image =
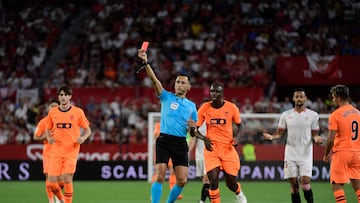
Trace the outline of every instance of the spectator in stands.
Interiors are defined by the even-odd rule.
[[[281,105],[281,109],[280,111],[281,113],[289,109],[293,108],[293,104],[291,102],[289,97],[287,95],[284,99],[284,100]]]
[[[30,143],[31,139],[31,137],[29,133],[26,128],[19,128],[16,135],[16,143],[19,144],[26,144]]]
[[[254,113],[254,108],[252,104],[251,105],[251,100],[248,98],[246,98],[243,105],[241,107],[241,113]]]
[[[99,128],[96,128],[92,133],[88,140],[88,143],[95,144],[105,144],[106,138],[106,133]]]
[[[0,125],[0,145],[7,144],[8,144],[9,136],[9,129],[4,127],[3,125]]]

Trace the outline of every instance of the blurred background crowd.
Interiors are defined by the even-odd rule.
[[[167,89],[172,91],[173,81],[177,73],[185,73],[191,77],[193,86],[206,88],[214,81],[223,82],[228,88],[247,87],[255,87],[264,89],[264,97],[256,101],[236,102],[242,113],[280,113],[294,106],[290,95],[279,98],[275,81],[276,57],[318,55],[360,56],[360,3],[350,0],[313,1],[309,0],[216,0],[212,1],[198,0],[124,0],[120,1],[110,0],[69,1],[63,0],[0,0],[0,94],[1,98],[0,119],[0,144],[23,144],[32,143],[32,134],[37,123],[47,112],[47,100],[43,97],[45,89],[56,88],[66,81],[74,87],[105,87],[110,89],[121,87],[151,87],[150,81],[145,77],[145,73],[135,74],[141,64],[137,57],[137,50],[143,40],[150,41],[149,60],[157,75]],[[106,98],[94,99],[97,95],[89,95],[88,103],[76,104],[83,108],[91,123],[93,131],[89,144],[104,143],[147,143],[147,113],[159,110],[159,104],[145,98],[122,99],[118,97],[110,101]],[[266,143],[260,136],[263,131],[273,131],[276,127],[276,119],[244,119],[245,128],[243,142]],[[326,115],[333,109],[328,98],[321,96],[308,97],[307,107]],[[17,93],[23,90],[36,90],[32,98],[18,98]],[[326,121],[322,126],[322,134],[326,134]],[[360,102],[354,101],[353,105],[360,107]]]

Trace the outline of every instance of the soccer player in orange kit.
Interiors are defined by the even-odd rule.
[[[54,203],[54,193],[50,190],[49,190],[47,186],[49,185],[48,177],[48,173],[50,162],[51,145],[47,141],[45,132],[47,127],[48,117],[46,116],[39,121],[36,128],[34,132],[33,139],[36,140],[43,140],[44,145],[43,146],[43,150],[42,154],[43,160],[42,159],[43,165],[43,172],[46,178],[46,192],[48,197],[49,203]],[[59,106],[59,101],[55,99],[54,99],[52,100],[51,100],[48,107],[48,111],[53,108],[55,108]],[[61,177],[58,181],[59,185],[62,189],[64,183]],[[61,200],[55,199],[55,203]]]
[[[359,203],[360,203],[360,139],[359,135],[360,125],[360,111],[351,105],[350,102],[349,89],[344,85],[335,85],[330,91],[333,103],[338,107],[335,111],[330,114],[328,126],[329,130],[328,138],[325,147],[325,153],[323,159],[327,163],[330,159],[330,151],[332,150],[330,170],[330,182],[332,185],[332,189],[336,203],[347,203],[343,185],[350,181],[355,192]]]
[[[206,137],[203,136],[198,130],[196,131],[197,137],[205,141],[206,150],[204,150],[205,166],[210,183],[209,194],[211,203],[220,203],[219,176],[221,170],[223,169],[227,187],[236,194],[236,197],[239,203],[247,203],[247,200],[242,190],[241,185],[237,180],[237,176],[240,169],[240,160],[236,148],[232,145],[236,144],[236,136],[239,134],[241,121],[239,108],[233,103],[223,99],[223,84],[215,82],[210,86],[210,97],[211,101],[203,103],[198,111],[198,120],[196,124],[198,129],[205,121],[206,123]],[[237,132],[233,132],[233,122],[237,127]],[[191,122],[188,126],[192,127]]]
[[[72,90],[68,83],[58,88],[57,93],[60,104],[58,108],[51,109],[48,114],[49,120],[48,125],[47,138],[49,143],[52,144],[51,154],[50,161],[51,159],[48,175],[49,184],[48,188],[52,190],[58,198],[66,203],[72,203],[73,197],[73,176],[76,170],[77,159],[80,149],[80,145],[85,142],[91,134],[90,124],[82,109],[76,106],[71,104]],[[63,195],[57,182],[58,178],[63,173],[64,180],[64,195]],[[50,136],[49,130],[53,132],[52,136]]]

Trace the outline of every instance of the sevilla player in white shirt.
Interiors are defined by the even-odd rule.
[[[284,164],[284,178],[290,181],[292,203],[300,203],[300,197],[299,190],[301,185],[305,198],[308,203],[314,203],[313,194],[310,185],[312,175],[313,159],[313,143],[322,143],[323,138],[318,135],[319,129],[319,118],[318,113],[305,107],[305,102],[307,99],[304,89],[295,89],[293,96],[293,100],[295,107],[282,113],[279,122],[277,131],[271,135],[268,133],[263,133],[264,139],[271,140],[281,138],[286,130],[287,132],[287,139],[285,147]]]

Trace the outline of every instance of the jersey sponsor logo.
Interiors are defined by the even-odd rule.
[[[170,105],[170,108],[174,110],[178,109],[179,105],[178,103],[174,102],[173,101]]]
[[[70,123],[57,123],[56,126],[57,128],[62,129],[68,129],[72,128],[72,124]]]
[[[226,119],[216,118],[214,118],[210,120],[210,124],[226,124]]]

